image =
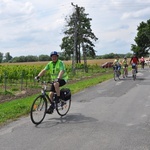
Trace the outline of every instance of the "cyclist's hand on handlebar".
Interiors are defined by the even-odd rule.
[[[54,82],[59,82],[60,79],[58,77],[57,80],[56,78]]]
[[[38,76],[37,75],[34,79],[38,81],[40,80],[40,77]]]

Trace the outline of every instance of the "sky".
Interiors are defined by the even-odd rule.
[[[131,53],[131,44],[135,44],[134,39],[137,34],[137,28],[141,22],[147,22],[150,18],[150,0],[88,0],[29,0],[0,0],[0,52],[4,54],[9,52],[12,57],[34,55],[34,56],[45,55],[49,55],[51,51],[56,51],[61,52],[60,44],[62,43],[62,39],[65,35],[63,33],[66,23],[65,18],[73,13],[74,9],[75,8],[71,5],[72,1],[74,5],[85,8],[85,13],[89,14],[88,17],[92,19],[91,24],[91,28],[93,32],[98,39],[96,42],[92,41],[95,45],[96,55],[102,55],[106,54],[113,53],[125,54],[129,52]]]

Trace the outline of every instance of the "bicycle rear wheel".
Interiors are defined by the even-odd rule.
[[[39,95],[33,102],[32,107],[31,105],[30,117],[32,122],[37,125],[41,123],[45,117],[47,108],[47,100],[41,95]]]
[[[71,97],[70,99],[66,101],[62,100],[61,99],[59,103],[56,103],[56,109],[57,113],[61,116],[65,116],[68,112],[70,108],[71,104]]]
[[[136,78],[136,74],[133,75],[133,80],[137,79]]]

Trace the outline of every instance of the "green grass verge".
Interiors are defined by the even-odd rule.
[[[38,94],[37,94],[29,97],[27,97],[23,99],[19,99],[3,103],[0,104],[0,125],[3,125],[11,121],[15,120],[20,117],[29,114],[31,105],[33,101]],[[113,77],[113,75],[111,74],[105,74],[103,75],[92,78],[90,78],[86,80],[77,81],[76,83],[70,84],[65,84],[67,85],[63,87],[69,87],[71,90],[72,94],[73,94],[82,90],[86,88],[97,84],[109,79]]]

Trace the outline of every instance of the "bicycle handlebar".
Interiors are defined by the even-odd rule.
[[[39,84],[40,80],[42,84],[49,84],[47,83],[53,84],[55,82],[53,81],[42,81],[39,79],[35,79]]]

